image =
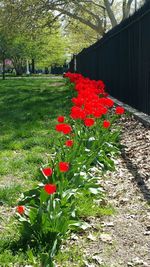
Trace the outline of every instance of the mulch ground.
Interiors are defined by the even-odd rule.
[[[102,252],[104,261],[110,266],[118,267],[135,266],[150,266],[150,191],[150,130],[147,129],[140,123],[131,116],[127,118],[124,117],[120,123],[122,127],[122,132],[121,143],[123,146],[121,157],[116,160],[116,169],[115,173],[109,173],[109,177],[104,181],[104,186],[108,193],[108,200],[116,209],[116,215],[110,218],[113,227],[104,226],[104,231],[109,232],[114,245],[109,256],[105,252],[105,246],[102,244]]]
[[[150,130],[145,128],[141,123],[133,118],[133,116],[127,117],[123,116],[119,123],[122,128],[121,143],[123,146],[121,156],[115,160],[116,168],[116,172],[107,172],[105,179],[100,177],[101,182],[107,194],[107,202],[114,207],[116,212],[113,216],[106,216],[102,218],[89,218],[92,227],[87,231],[85,237],[81,235],[77,235],[74,240],[70,240],[69,242],[77,244],[85,259],[85,266],[90,267],[102,266],[107,267],[126,267],[131,266],[146,267],[150,267],[150,185]],[[78,264],[71,266],[79,266]]]

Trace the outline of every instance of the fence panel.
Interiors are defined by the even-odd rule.
[[[132,16],[110,31],[99,41],[83,51],[76,56],[77,67],[77,71],[87,77],[94,79],[102,79],[105,83],[107,87],[107,91],[113,96],[118,99],[145,113],[150,114],[150,32],[149,28],[150,22],[150,1]],[[73,59],[70,65],[73,66]],[[73,72],[73,67],[69,69]]]

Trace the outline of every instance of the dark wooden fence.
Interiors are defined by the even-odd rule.
[[[71,60],[70,65],[70,71],[74,72],[75,71],[84,75],[92,79],[102,79],[105,83],[109,94],[121,101],[145,113],[150,114],[150,1],[139,10],[135,14],[124,21],[111,30],[99,41],[88,48],[84,50]],[[74,67],[76,64],[76,70]]]

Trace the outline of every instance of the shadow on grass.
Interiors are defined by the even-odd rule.
[[[51,80],[47,79],[25,78],[27,79],[13,79],[4,81],[0,80],[0,128],[1,126],[0,135],[0,174],[5,181],[10,174],[15,177],[17,177],[16,184],[22,185],[21,190],[23,190],[29,186],[29,190],[32,183],[32,179],[36,180],[39,176],[39,167],[43,164],[47,163],[47,153],[51,153],[50,149],[52,146],[53,142],[56,142],[56,133],[55,129],[56,119],[58,115],[64,115],[68,114],[71,104],[71,95],[68,88],[64,85],[53,86]],[[26,250],[23,240],[12,241],[11,239],[6,240],[4,235],[4,239],[0,239],[0,249],[3,255],[3,251],[8,249],[15,255],[19,249]],[[14,205],[14,200],[10,200],[6,194],[4,189],[1,193],[2,197],[2,204]],[[9,266],[5,262],[5,254],[2,260],[3,266]],[[17,190],[17,199],[18,197],[18,191],[16,187],[13,192],[13,195]],[[24,181],[23,186],[21,181]],[[11,187],[8,193],[10,193]],[[12,258],[10,260],[11,263]]]
[[[69,91],[63,86],[51,87],[51,82],[47,79],[33,79],[29,79],[13,80],[0,81],[0,123],[1,127],[0,136],[1,140],[0,144],[0,148],[3,149],[9,148],[11,142],[19,138],[29,138],[33,136],[33,135],[37,136],[40,132],[46,130],[50,132],[53,127],[53,120],[59,115],[68,113],[70,102],[68,99],[69,97]]]

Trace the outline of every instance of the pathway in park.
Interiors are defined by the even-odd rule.
[[[16,80],[21,79],[44,79],[42,78],[47,79],[63,79],[62,75],[53,75],[49,74],[44,76],[43,75],[39,75],[38,77],[38,75],[34,76],[30,75],[32,76],[6,76],[7,81],[8,80],[13,79],[11,80],[16,79]]]

